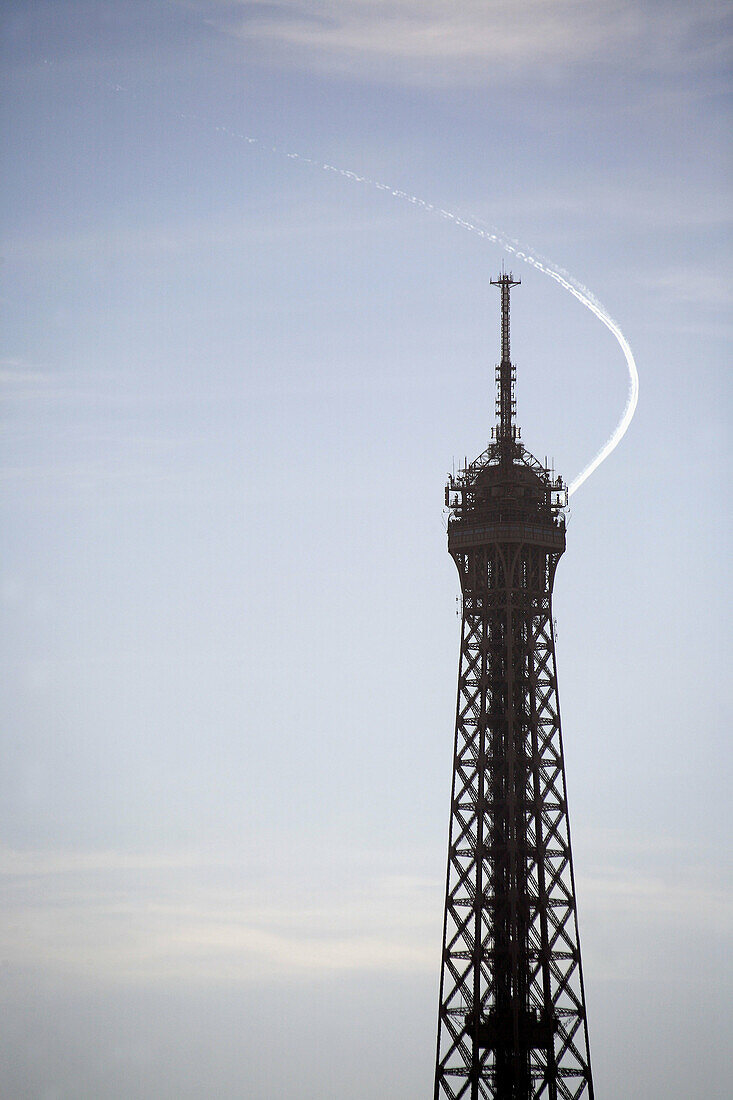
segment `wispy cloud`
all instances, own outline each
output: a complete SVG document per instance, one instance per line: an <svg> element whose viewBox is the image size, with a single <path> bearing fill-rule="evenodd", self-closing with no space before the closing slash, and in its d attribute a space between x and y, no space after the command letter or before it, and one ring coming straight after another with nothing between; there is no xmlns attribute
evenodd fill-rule
<svg viewBox="0 0 733 1100"><path fill-rule="evenodd" d="M316 972L433 973L439 941L443 883L440 875L424 873L435 864L435 852L404 852L398 861L391 853L341 852L302 848L294 854L256 849L237 855L195 852L58 851L0 852L0 875L6 899L4 923L0 928L0 952L10 965L117 981L189 980L243 984L260 979L305 978ZM654 875L640 867L609 865L581 879L582 908L589 927L612 919L613 926L634 928L640 952L652 934L724 935L728 923L726 890L708 874L699 873L680 883L678 870L660 871L657 863Z"/></svg>
<svg viewBox="0 0 733 1100"><path fill-rule="evenodd" d="M729 309L733 301L733 293L727 273L717 271L710 266L681 264L672 268L666 268L655 273L642 276L639 281L651 292L674 305Z"/></svg>
<svg viewBox="0 0 733 1100"><path fill-rule="evenodd" d="M684 2L642 5L628 0L605 0L590 5L586 0L460 0L332 0L222 0L203 4L212 23L279 60L363 76L388 76L402 80L491 82L515 70L550 76L560 67L580 61L605 61L619 56L639 67L709 66L718 59L725 42L718 30L726 6L714 2L699 10Z"/></svg>
<svg viewBox="0 0 733 1100"><path fill-rule="evenodd" d="M47 382L52 378L51 372L29 364L22 357L12 356L0 357L0 396L6 393L12 396L17 395L19 388Z"/></svg>
<svg viewBox="0 0 733 1100"><path fill-rule="evenodd" d="M265 220L243 208L227 210L213 217L177 220L144 225L132 225L111 231L107 224L101 224L94 230L35 237L30 235L9 239L4 245L4 254L7 259L24 263L67 262L83 259L99 261L124 256L144 259L150 256L183 256L215 248L235 248L261 240L290 244L297 238L308 238L318 233L340 234L345 231L369 233L395 220L400 212L379 210L340 217L322 206L314 204L306 211L285 210L277 220ZM246 149L244 142L256 140L221 128L227 141ZM265 146L265 155L279 157L286 163L305 158L288 157L288 151ZM311 165L322 171L322 162L310 161ZM263 146L258 139L254 150L258 153ZM4 365L0 359L0 381Z"/></svg>
<svg viewBox="0 0 733 1100"><path fill-rule="evenodd" d="M0 940L0 954L11 965L122 981L178 978L242 983L260 978L363 970L400 972L429 971L435 959L440 883L403 873L367 874L366 881L314 893L298 875L284 898L277 883L263 883L258 863L188 853L161 854L38 852L4 852L0 859L0 876L8 902Z"/></svg>
<svg viewBox="0 0 733 1100"><path fill-rule="evenodd" d="M0 847L0 875L7 885L15 879L37 880L50 876L60 876L85 873L168 870L202 866L202 854L191 851L159 852L144 852L109 850L22 850Z"/></svg>
<svg viewBox="0 0 733 1100"><path fill-rule="evenodd" d="M624 181L623 190L613 181L599 180L595 174L578 172L575 177L576 186L545 186L541 180L519 193L505 194L498 192L492 197L491 204L478 202L472 211L466 210L465 216L478 215L488 219L501 204L510 205L515 218L552 218L569 216L575 220L585 218L592 222L597 233L599 212L609 227L623 224L626 232L638 232L643 229L663 230L674 232L718 229L724 233L733 219L733 205L728 194L692 180L686 180L684 192L680 190L679 179L656 178L652 181L642 176Z"/></svg>

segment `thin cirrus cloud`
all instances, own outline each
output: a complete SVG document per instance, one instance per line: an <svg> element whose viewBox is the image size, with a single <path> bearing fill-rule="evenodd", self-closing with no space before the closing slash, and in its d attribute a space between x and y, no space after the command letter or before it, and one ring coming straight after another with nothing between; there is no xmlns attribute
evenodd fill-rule
<svg viewBox="0 0 733 1100"><path fill-rule="evenodd" d="M648 291L667 301L699 307L719 307L728 310L733 303L733 290L724 272L718 272L702 265L677 265L671 268L663 268L647 276L642 280Z"/></svg>
<svg viewBox="0 0 733 1100"><path fill-rule="evenodd" d="M439 882L404 874L370 874L366 883L339 888L329 895L315 895L302 880L290 885L285 897L272 890L267 898L248 881L254 872L251 864L187 852L158 853L96 852L18 852L0 851L0 875L8 902L0 936L2 955L9 967L40 967L47 973L102 977L111 980L212 980L239 983L272 976L376 970L393 973L430 972L434 960Z"/></svg>
<svg viewBox="0 0 733 1100"><path fill-rule="evenodd" d="M555 79L569 63L619 60L640 69L674 70L691 64L702 70L720 59L721 39L718 26L725 16L725 7L715 1L699 13L688 3L638 5L630 0L607 0L589 5L586 0L517 0L513 2L478 0L364 0L341 0L325 4L319 0L278 0L269 3L246 0L217 0L206 4L208 21L254 48L262 58L365 77L388 77L400 81L490 83L508 74L532 72L533 77Z"/></svg>
<svg viewBox="0 0 733 1100"><path fill-rule="evenodd" d="M287 885L264 893L250 882L257 869L251 861L192 852L19 852L0 850L0 876L7 902L0 932L0 948L7 966L81 978L92 976L112 981L213 981L237 985L275 976L305 978L315 973L375 972L429 975L433 972L437 939L441 879L395 867L381 869L390 859L375 859L355 883L331 883L314 893L304 873L287 875ZM675 870L650 876L644 869L609 867L604 873L594 872L583 881L584 915L592 924L612 918L625 926L654 923L659 933L677 935L682 928L690 938L726 932L726 894L709 873L699 873L681 887ZM626 961L632 975L638 961L631 950ZM314 859L303 853L312 871Z"/></svg>

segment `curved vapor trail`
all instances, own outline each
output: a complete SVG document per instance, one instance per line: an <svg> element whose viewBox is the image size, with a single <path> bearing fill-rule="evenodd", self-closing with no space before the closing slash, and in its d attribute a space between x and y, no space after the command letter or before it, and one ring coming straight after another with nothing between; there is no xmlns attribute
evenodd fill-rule
<svg viewBox="0 0 733 1100"><path fill-rule="evenodd" d="M639 385L638 372L632 351L618 324L589 290L561 268L544 258L539 258L528 249L496 229L489 230L407 192L354 172L295 153L269 147L275 153L282 152L289 159L298 160L325 171L332 172L354 182L366 184L453 222L457 226L494 243L555 281L577 299L582 305L593 313L618 341L625 358L629 379L627 400L619 420L611 435L593 458L568 485L568 496L572 495L616 448L626 432L633 418L638 401ZM215 130L251 144L267 147L261 140L233 130L226 126L216 125ZM181 115L181 117L204 121L192 115Z"/></svg>
<svg viewBox="0 0 733 1100"><path fill-rule="evenodd" d="M606 326L616 339L622 349L626 362L629 378L629 386L626 403L614 431L592 460L584 467L568 486L568 497L573 494L614 450L629 427L638 403L639 381L638 372L632 351L620 327L589 289L578 282L566 272L552 264L544 258L540 259L519 248L518 242L509 240L499 231L489 233L471 224L470 229L497 243L508 252L555 280L587 308Z"/></svg>

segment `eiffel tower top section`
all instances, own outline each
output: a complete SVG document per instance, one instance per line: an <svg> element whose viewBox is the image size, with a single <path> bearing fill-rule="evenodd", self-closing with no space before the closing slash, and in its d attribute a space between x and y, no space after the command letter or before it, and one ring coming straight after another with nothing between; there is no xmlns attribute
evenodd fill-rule
<svg viewBox="0 0 733 1100"><path fill-rule="evenodd" d="M501 360L496 369L497 394L496 405L497 424L492 430L492 439L487 449L473 461L449 477L445 492L445 503L449 510L449 545L464 541L459 535L459 527L466 534L478 524L515 523L538 524L562 534L564 544L565 508L567 504L567 490L562 478L549 466L541 464L522 444L520 430L515 423L516 404L515 397L516 370L510 355L510 290L521 283L502 269L501 274L490 282L501 291Z"/></svg>

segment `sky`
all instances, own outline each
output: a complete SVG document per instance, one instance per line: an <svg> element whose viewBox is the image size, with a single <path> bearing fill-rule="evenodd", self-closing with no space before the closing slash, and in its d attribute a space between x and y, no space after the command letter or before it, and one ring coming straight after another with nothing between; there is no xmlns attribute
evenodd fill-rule
<svg viewBox="0 0 733 1100"><path fill-rule="evenodd" d="M522 282L512 293L512 342L522 440L570 482L611 434L627 398L626 363L614 336L561 286L454 219L518 241L585 284L618 322L637 359L639 408L623 442L571 499L567 549L555 581L558 673L592 1062L599 1099L724 1100L731 1086L731 922L726 631L730 386L730 14L723 2L675 0L272 0L8 0L2 11L2 557L0 877L1 1095L18 1100L242 1097L251 1100L410 1100L432 1094L459 631L456 570L447 552L442 504L446 473L484 450L494 418L494 367L500 352L497 274L505 258Z"/></svg>

